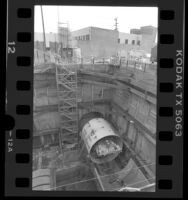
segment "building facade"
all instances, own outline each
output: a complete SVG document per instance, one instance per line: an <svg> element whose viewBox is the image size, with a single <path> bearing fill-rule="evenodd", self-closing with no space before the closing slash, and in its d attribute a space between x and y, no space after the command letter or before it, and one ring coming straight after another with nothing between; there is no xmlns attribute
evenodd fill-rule
<svg viewBox="0 0 188 200"><path fill-rule="evenodd" d="M139 50L145 51L145 53L149 53L150 54L155 42L157 32L157 28L156 28L152 26L145 26L138 29L131 29L130 33L127 33L119 32L116 30L104 29L96 27L89 27L85 28L72 32L72 36L76 41L75 45L76 44L81 50L82 57L87 57L92 56L97 57L101 57L120 56L127 57L129 52L133 50L134 51Z"/></svg>
<svg viewBox="0 0 188 200"><path fill-rule="evenodd" d="M151 54L151 49L154 47L157 34L157 28L156 28L152 26L145 26L140 28L142 37L141 46L141 48Z"/></svg>
<svg viewBox="0 0 188 200"><path fill-rule="evenodd" d="M151 52L151 56L150 60L153 62L157 62L157 45L156 45L152 48Z"/></svg>
<svg viewBox="0 0 188 200"><path fill-rule="evenodd" d="M117 55L118 41L118 31L114 30L105 29L94 27L88 27L83 29L82 29L72 32L72 35L75 40L76 40L77 44L77 45L81 50L81 56L84 57L106 57L115 56Z"/></svg>
<svg viewBox="0 0 188 200"><path fill-rule="evenodd" d="M133 45L137 45L140 46L142 38L142 37L141 35L133 34L119 32L119 39L118 43L121 44Z"/></svg>
<svg viewBox="0 0 188 200"><path fill-rule="evenodd" d="M130 33L126 33L120 32L116 30L106 29L95 27L88 27L78 30L71 32L65 28L61 28L58 33L46 33L46 40L47 46L53 47L57 48L56 52L59 52L60 47L65 48L79 48L81 53L81 57L88 58L94 57L103 58L108 58L114 56L124 57L128 57L130 51L134 52L135 51L142 51L146 54L151 54L151 50L155 44L155 41L157 32L157 28L150 26L145 26L138 29L130 29ZM42 33L35 33L35 42L38 43L44 40Z"/></svg>
<svg viewBox="0 0 188 200"><path fill-rule="evenodd" d="M123 57L128 57L129 52L133 50L140 50L141 41L142 37L141 35L125 33L119 32L118 45L118 56Z"/></svg>

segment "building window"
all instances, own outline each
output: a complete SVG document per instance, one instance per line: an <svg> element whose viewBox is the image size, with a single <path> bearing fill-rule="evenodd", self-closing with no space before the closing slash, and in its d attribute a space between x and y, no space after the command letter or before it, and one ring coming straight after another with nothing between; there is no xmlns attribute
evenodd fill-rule
<svg viewBox="0 0 188 200"><path fill-rule="evenodd" d="M135 40L132 40L132 45L136 44L135 43Z"/></svg>
<svg viewBox="0 0 188 200"><path fill-rule="evenodd" d="M118 43L120 43L120 38L118 38Z"/></svg>
<svg viewBox="0 0 188 200"><path fill-rule="evenodd" d="M138 40L137 43L137 45L141 46L140 45L140 40Z"/></svg>
<svg viewBox="0 0 188 200"><path fill-rule="evenodd" d="M85 38L85 34L83 37L83 40L87 40Z"/></svg>
<svg viewBox="0 0 188 200"><path fill-rule="evenodd" d="M128 44L128 39L125 39L125 44Z"/></svg>
<svg viewBox="0 0 188 200"><path fill-rule="evenodd" d="M86 40L90 40L90 39L89 35L86 35Z"/></svg>

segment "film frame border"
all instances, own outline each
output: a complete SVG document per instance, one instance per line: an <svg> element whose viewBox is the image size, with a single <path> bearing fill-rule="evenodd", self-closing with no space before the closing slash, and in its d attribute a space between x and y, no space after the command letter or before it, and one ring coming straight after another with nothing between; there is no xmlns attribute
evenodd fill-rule
<svg viewBox="0 0 188 200"><path fill-rule="evenodd" d="M109 196L136 197L182 197L183 181L183 135L179 136L175 136L176 131L183 127L183 88L177 85L183 85L183 78L184 44L184 0L167 1L147 0L142 1L134 0L127 0L126 2L116 1L116 3L106 1L94 1L89 4L85 1L80 2L72 0L68 2L54 0L53 3L49 0L27 0L27 2L23 0L13 1L15 0L9 0L7 5L8 13L8 29L8 48L7 77L7 115L11 116L10 121L14 118L15 123L11 123L15 126L7 130L5 143L6 147L5 178L5 196L86 196L90 195L95 196ZM158 7L158 49L157 92L157 113L156 152L156 192L127 193L111 192L75 192L74 193L68 191L56 193L52 191L47 192L41 191L32 191L31 184L32 186L32 129L33 115L32 111L33 105L33 92L32 88L33 82L33 58L34 20L34 5L72 5L131 6L154 6ZM176 75L180 76L178 82ZM181 71L177 72L179 68Z"/></svg>

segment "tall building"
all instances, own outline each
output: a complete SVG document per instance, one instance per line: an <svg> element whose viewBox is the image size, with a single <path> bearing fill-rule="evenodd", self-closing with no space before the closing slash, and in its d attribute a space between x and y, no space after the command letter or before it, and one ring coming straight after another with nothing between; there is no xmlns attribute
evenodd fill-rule
<svg viewBox="0 0 188 200"><path fill-rule="evenodd" d="M152 26L144 26L140 28L142 36L142 40L141 45L142 49L146 50L149 53L151 53L151 49L154 47L155 43L155 41L157 33L157 28Z"/></svg>

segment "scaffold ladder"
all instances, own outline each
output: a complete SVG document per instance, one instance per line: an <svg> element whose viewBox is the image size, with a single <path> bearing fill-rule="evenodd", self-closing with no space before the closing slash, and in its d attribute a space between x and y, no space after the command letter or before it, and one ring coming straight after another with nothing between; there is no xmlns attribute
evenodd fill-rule
<svg viewBox="0 0 188 200"><path fill-rule="evenodd" d="M61 138L60 144L63 148L62 142L63 144L64 139L71 138L69 142L70 143L76 143L78 138L78 123L77 102L77 71L73 69L68 69L67 65L62 63L60 64L56 64L56 83L57 87L58 105L58 109L60 116L60 121L61 125L60 132L60 137L58 138Z"/></svg>

